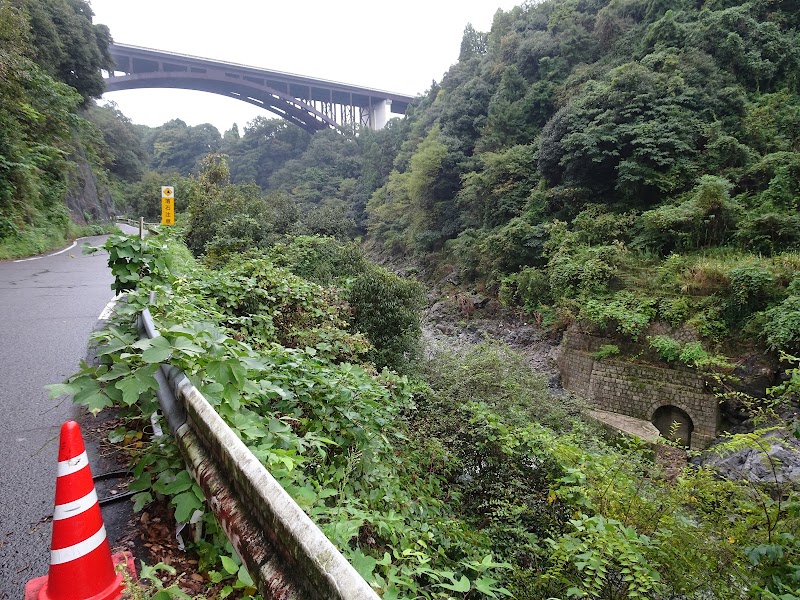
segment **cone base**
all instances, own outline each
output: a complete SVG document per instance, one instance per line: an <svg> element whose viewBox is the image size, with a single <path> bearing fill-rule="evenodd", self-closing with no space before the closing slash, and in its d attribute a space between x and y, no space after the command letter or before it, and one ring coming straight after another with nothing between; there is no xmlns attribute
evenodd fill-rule
<svg viewBox="0 0 800 600"><path fill-rule="evenodd" d="M30 580L25 587L24 600L61 600L60 598L49 596L47 586L48 577L47 575ZM124 587L122 574L119 573L111 585L101 592L93 596L80 600L116 600L122 597L124 591ZM136 577L135 564L131 552L122 552L113 555L112 559L115 569L120 565L126 565L128 572L135 581Z"/></svg>

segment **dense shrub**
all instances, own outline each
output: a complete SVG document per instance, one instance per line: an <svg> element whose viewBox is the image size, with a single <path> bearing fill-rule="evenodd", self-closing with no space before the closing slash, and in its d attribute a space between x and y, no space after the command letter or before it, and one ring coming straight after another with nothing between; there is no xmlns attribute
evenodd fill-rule
<svg viewBox="0 0 800 600"><path fill-rule="evenodd" d="M531 267L524 269L518 273L510 275L503 279L499 294L500 301L507 306L522 306L526 312L534 312L540 304L547 304L552 302L547 274L539 269Z"/></svg>
<svg viewBox="0 0 800 600"><path fill-rule="evenodd" d="M719 245L729 240L735 229L739 206L730 197L731 183L723 178L705 175L700 180L687 199L679 204L668 204L641 214L639 221L641 232L635 240L636 245L653 249L665 253L675 250L689 250Z"/></svg>
<svg viewBox="0 0 800 600"><path fill-rule="evenodd" d="M791 295L778 305L769 309L765 313L764 336L769 347L774 350L781 350L796 354L800 349L800 295Z"/></svg>
<svg viewBox="0 0 800 600"><path fill-rule="evenodd" d="M646 328L656 315L657 300L653 298L640 296L632 292L621 291L606 299L598 298L591 298L583 304L579 316L593 325L604 329L610 327L622 334L636 339Z"/></svg>
<svg viewBox="0 0 800 600"><path fill-rule="evenodd" d="M295 236L290 241L276 243L268 250L268 255L277 266L286 267L296 275L321 284L332 284L364 273L368 268L369 262L360 246L353 242L342 242L330 237L308 236Z"/></svg>
<svg viewBox="0 0 800 600"><path fill-rule="evenodd" d="M350 285L345 297L353 310L352 323L354 328L365 334L375 348L367 355L379 367L385 366L403 371L410 367L419 356L421 333L420 327L421 311L425 299L423 286L417 282L399 277L379 267L375 266L356 276Z"/></svg>
<svg viewBox="0 0 800 600"><path fill-rule="evenodd" d="M621 251L619 246L579 246L572 249L564 247L555 252L548 262L549 281L552 292L555 297L573 298L583 294L596 294L605 291L610 281L618 272L616 264Z"/></svg>

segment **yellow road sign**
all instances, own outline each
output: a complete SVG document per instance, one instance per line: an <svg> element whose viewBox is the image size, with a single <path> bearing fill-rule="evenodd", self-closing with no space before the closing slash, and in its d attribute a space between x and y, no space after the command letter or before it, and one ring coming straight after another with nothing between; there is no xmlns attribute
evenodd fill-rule
<svg viewBox="0 0 800 600"><path fill-rule="evenodd" d="M173 186L162 186L162 198L165 198L174 197L174 190Z"/></svg>
<svg viewBox="0 0 800 600"><path fill-rule="evenodd" d="M161 223L164 225L174 225L175 218L174 201L174 197L170 197L162 196L162 216Z"/></svg>

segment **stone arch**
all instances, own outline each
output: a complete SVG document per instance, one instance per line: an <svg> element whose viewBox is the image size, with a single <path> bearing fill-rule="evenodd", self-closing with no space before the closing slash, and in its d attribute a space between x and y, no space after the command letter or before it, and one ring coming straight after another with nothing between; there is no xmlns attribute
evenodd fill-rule
<svg viewBox="0 0 800 600"><path fill-rule="evenodd" d="M691 437L694 430L694 422L688 411L681 407L670 404L662 404L652 409L650 421L659 431L664 438L673 440L683 446L687 447L691 447ZM677 428L673 425L678 422Z"/></svg>

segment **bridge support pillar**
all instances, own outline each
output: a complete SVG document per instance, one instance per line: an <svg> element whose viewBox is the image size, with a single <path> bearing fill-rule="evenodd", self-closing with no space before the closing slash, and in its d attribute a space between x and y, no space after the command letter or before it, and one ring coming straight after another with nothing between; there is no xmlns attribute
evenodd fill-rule
<svg viewBox="0 0 800 600"><path fill-rule="evenodd" d="M388 121L391 117L391 108L392 102L388 98L377 104L372 104L370 108L370 117L369 121L371 129L376 130L383 129Z"/></svg>

